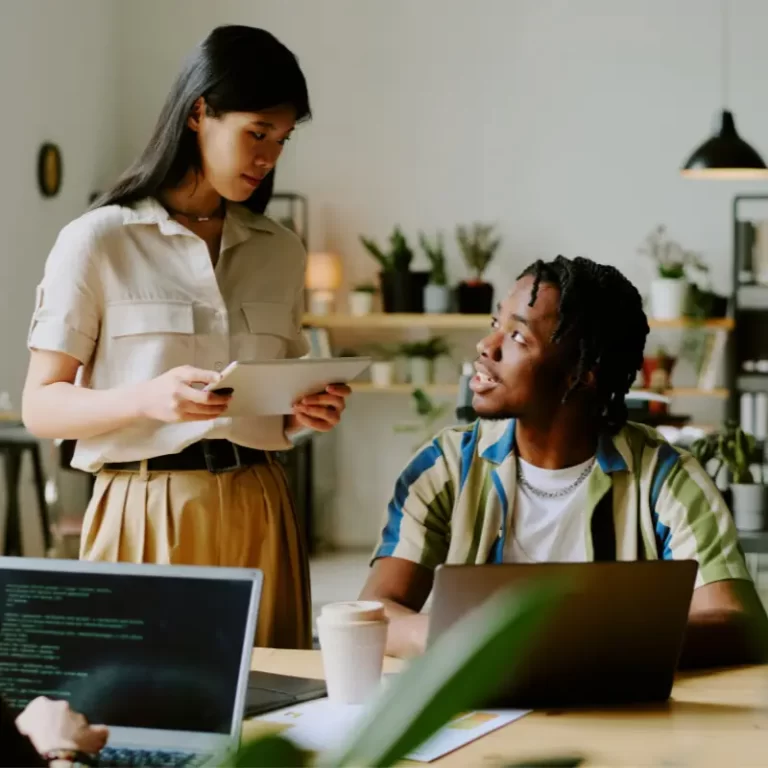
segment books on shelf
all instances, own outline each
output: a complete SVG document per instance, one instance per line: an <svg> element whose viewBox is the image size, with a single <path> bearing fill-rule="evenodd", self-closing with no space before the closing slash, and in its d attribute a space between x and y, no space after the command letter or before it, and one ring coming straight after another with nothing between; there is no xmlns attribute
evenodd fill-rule
<svg viewBox="0 0 768 768"><path fill-rule="evenodd" d="M698 388L702 390L714 390L717 384L718 376L723 369L727 336L726 332L718 331L706 335L703 342L703 348L698 368Z"/></svg>

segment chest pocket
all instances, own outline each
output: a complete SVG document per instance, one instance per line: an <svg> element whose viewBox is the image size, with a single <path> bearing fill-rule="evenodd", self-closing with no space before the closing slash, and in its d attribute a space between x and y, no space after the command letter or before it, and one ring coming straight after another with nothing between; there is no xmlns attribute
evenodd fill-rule
<svg viewBox="0 0 768 768"><path fill-rule="evenodd" d="M110 381L112 386L153 378L175 367L194 363L194 326L193 307L191 302L159 300L155 301L126 301L109 304L106 309L105 320L105 335L109 338L110 349L108 353Z"/></svg>
<svg viewBox="0 0 768 768"><path fill-rule="evenodd" d="M262 359L277 359L286 357L290 341L294 334L291 307L287 304L275 302L243 302L241 308L245 321L242 331L232 337L234 359L245 362Z"/></svg>

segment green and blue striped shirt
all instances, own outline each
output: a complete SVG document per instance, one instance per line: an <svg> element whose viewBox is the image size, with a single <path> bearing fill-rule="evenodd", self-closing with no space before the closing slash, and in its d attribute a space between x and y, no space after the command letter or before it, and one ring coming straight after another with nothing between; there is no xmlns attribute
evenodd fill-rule
<svg viewBox="0 0 768 768"><path fill-rule="evenodd" d="M732 517L714 483L692 455L669 444L655 431L643 425L628 423L616 436L603 435L599 441L594 469L589 476L585 520L586 549L589 560L695 559L699 565L696 586L727 579L750 579ZM477 564L502 562L505 540L510 531L516 491L515 421L477 421L471 425L447 428L417 453L398 479L374 558L393 556L417 562L431 569L442 563Z"/></svg>

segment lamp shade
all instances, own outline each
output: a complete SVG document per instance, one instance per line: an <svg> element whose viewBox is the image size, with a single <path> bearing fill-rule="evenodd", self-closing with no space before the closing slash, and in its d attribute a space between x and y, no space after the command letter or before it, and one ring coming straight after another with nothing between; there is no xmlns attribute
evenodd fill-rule
<svg viewBox="0 0 768 768"><path fill-rule="evenodd" d="M307 289L311 291L334 291L339 287L341 280L341 267L339 257L335 254L327 252L311 252L308 257L305 284Z"/></svg>
<svg viewBox="0 0 768 768"><path fill-rule="evenodd" d="M706 179L747 179L768 177L768 168L760 155L737 134L733 114L727 110L722 110L720 131L702 144L694 151L681 170L681 174L687 177Z"/></svg>

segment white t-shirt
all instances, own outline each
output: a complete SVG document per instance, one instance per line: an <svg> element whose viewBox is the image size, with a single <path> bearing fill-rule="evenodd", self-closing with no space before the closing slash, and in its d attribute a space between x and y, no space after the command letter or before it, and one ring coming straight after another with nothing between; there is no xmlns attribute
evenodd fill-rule
<svg viewBox="0 0 768 768"><path fill-rule="evenodd" d="M553 498L543 498L530 491L518 480L512 517L506 539L503 560L510 563L553 562L582 562L587 560L587 537L586 502L589 477L586 477L579 485L566 495ZM542 491L555 492L568 488L594 463L594 458L575 466L559 470L542 469L523 461L518 456L517 461L524 478L529 484Z"/></svg>

